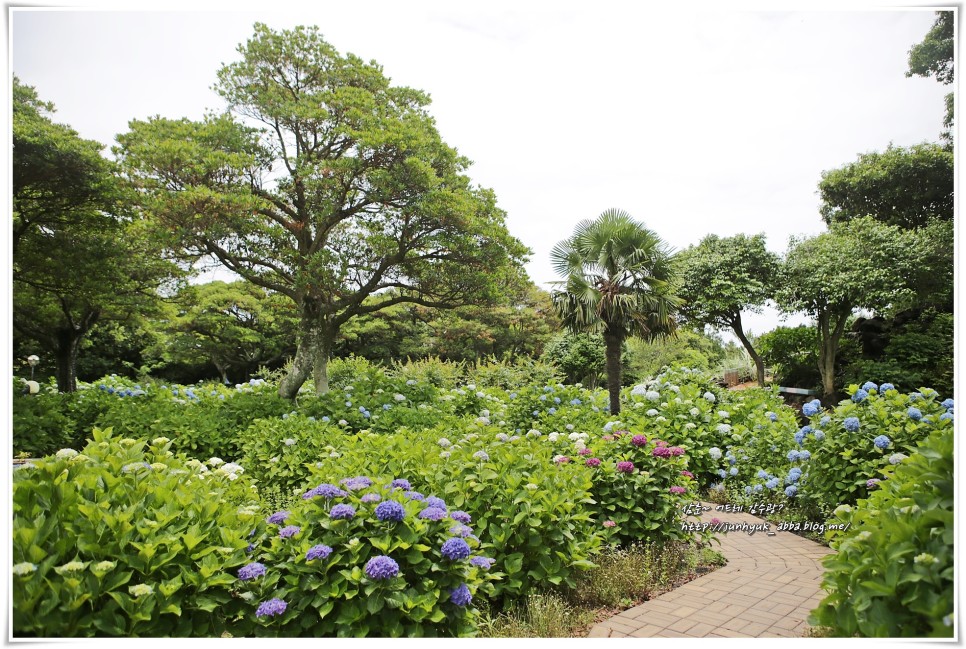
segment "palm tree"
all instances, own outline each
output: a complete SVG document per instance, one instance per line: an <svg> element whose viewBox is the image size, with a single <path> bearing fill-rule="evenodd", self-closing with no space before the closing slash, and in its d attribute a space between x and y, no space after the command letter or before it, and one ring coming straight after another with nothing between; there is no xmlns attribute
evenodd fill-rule
<svg viewBox="0 0 966 649"><path fill-rule="evenodd" d="M674 313L681 300L670 293L671 271L671 251L658 236L621 210L612 209L604 212L595 220L585 220L579 223L571 237L558 243L551 251L551 260L555 270L566 279L555 284L563 286L563 290L553 291L551 297L555 308L565 326L573 332L602 333L605 344L606 369L611 414L620 413L621 363L621 349L626 338L635 335L647 340L673 335L676 328Z"/></svg>

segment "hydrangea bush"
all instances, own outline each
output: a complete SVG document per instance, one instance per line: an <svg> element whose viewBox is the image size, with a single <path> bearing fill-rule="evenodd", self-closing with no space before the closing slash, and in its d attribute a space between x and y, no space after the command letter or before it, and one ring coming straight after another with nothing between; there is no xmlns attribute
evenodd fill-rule
<svg viewBox="0 0 966 649"><path fill-rule="evenodd" d="M321 483L306 491L290 510L276 512L257 523L247 535L248 563L233 572L235 592L247 603L247 614L235 625L236 632L261 636L324 637L328 636L381 637L474 636L477 614L475 603L492 593L491 583L501 575L493 568L493 560L482 553L472 517L439 498L415 494L408 479L387 480L358 476L331 483Z"/></svg>
<svg viewBox="0 0 966 649"><path fill-rule="evenodd" d="M245 534L259 514L256 496L242 468L217 461L210 466L172 453L170 440L161 438L148 442L115 436L111 430L94 429L91 442L80 452L67 448L16 471L13 478L13 632L15 636L69 637L90 636L219 636L243 602L230 594L234 580L225 573L245 565Z"/></svg>
<svg viewBox="0 0 966 649"><path fill-rule="evenodd" d="M855 506L843 505L835 510L836 522L851 524L847 531L827 533L836 552L824 560L825 571L822 586L829 593L811 615L810 623L830 627L836 635L874 637L953 637L954 531L953 430L951 419L937 421L932 432L907 457L881 467L879 486L865 499L860 499Z"/></svg>

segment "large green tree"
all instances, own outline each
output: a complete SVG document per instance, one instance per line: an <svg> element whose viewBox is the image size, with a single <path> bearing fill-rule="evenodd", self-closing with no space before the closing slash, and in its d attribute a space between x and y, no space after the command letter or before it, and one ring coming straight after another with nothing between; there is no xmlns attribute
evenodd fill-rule
<svg viewBox="0 0 966 649"><path fill-rule="evenodd" d="M873 152L860 155L856 161L840 168L823 172L818 188L821 200L820 212L827 225L865 216L871 216L885 223L906 228L919 228L934 220L953 220L954 158L951 152L936 144L921 144L906 148L889 146L884 152Z"/></svg>
<svg viewBox="0 0 966 649"><path fill-rule="evenodd" d="M551 252L551 261L557 273L566 279L556 284L563 289L552 291L551 298L563 324L574 333L587 332L603 334L605 346L606 368L611 414L620 413L621 354L624 341L631 335L647 340L673 334L676 328L675 313L680 301L670 290L672 279L672 254L660 237L623 211L611 209L604 212L597 219L580 221L571 237L555 245Z"/></svg>
<svg viewBox="0 0 966 649"><path fill-rule="evenodd" d="M261 365L273 365L294 348L296 319L289 299L267 293L263 288L242 280L232 282L216 281L184 287L173 300L172 313L160 326L161 334L152 351L168 363L188 364L206 361L214 366L223 382L247 380L250 374Z"/></svg>
<svg viewBox="0 0 966 649"><path fill-rule="evenodd" d="M819 345L818 364L824 395L831 399L836 394L835 371L839 346L849 320L858 309L889 316L915 302L916 295L912 278L918 274L919 258L914 242L915 233L865 217L831 225L830 231L810 238L792 240L786 255L783 282L776 296L779 304L787 312L803 312L815 318Z"/></svg>
<svg viewBox="0 0 966 649"><path fill-rule="evenodd" d="M229 112L196 122L158 118L130 123L130 132L118 137L117 155L141 194L143 209L172 235L172 245L193 255L210 255L247 281L292 299L300 317L298 349L278 392L291 399L311 374L320 393L328 389L326 366L341 327L352 318L405 302L445 308L496 301L504 289L523 280L522 262L530 252L506 231L505 218L492 191L473 186L464 173L470 162L443 142L427 109L429 97L421 91L392 85L378 64L338 53L314 28L299 27L279 33L256 23L254 37L238 48L242 59L221 68L215 88L229 105ZM396 291L390 299L373 301L366 298L389 289Z"/></svg>
<svg viewBox="0 0 966 649"><path fill-rule="evenodd" d="M764 362L745 332L741 312L760 313L765 303L773 297L776 288L780 282L779 275L781 264L779 256L766 250L764 234L750 236L741 234L730 237L707 236L696 246L692 246L676 255L678 277L676 291L683 301L679 311L685 319L695 325L707 325L716 330L731 329L754 362L759 385L765 385L765 369Z"/></svg>
<svg viewBox="0 0 966 649"><path fill-rule="evenodd" d="M955 12L951 10L936 11L937 17L932 27L921 42L912 47L909 52L909 66L905 76L935 77L941 84L948 85L954 83L955 27ZM954 93L948 93L945 98L946 110L943 125L946 129L942 136L952 150L952 130L954 119Z"/></svg>
<svg viewBox="0 0 966 649"><path fill-rule="evenodd" d="M162 258L142 222L122 213L124 201L113 176L111 164L100 155L101 144L80 138L70 127L52 122L53 105L39 100L35 90L14 78L13 100L13 328L21 339L30 339L42 347L36 352L54 355L58 390L67 392L76 390L76 367L82 341L94 325L108 319L124 320L150 308L157 297L156 289L176 269Z"/></svg>

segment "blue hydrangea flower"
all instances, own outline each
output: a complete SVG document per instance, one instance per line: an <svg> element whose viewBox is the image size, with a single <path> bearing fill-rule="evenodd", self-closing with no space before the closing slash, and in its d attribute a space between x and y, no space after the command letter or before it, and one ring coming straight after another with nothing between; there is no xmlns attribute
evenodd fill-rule
<svg viewBox="0 0 966 649"><path fill-rule="evenodd" d="M283 523L290 515L290 511L279 511L274 513L267 518L268 523L277 525Z"/></svg>
<svg viewBox="0 0 966 649"><path fill-rule="evenodd" d="M954 399L950 398L948 398L943 401L942 401L940 405L948 410L954 408Z"/></svg>
<svg viewBox="0 0 966 649"><path fill-rule="evenodd" d="M780 481L777 477L769 480L765 483L765 486L769 489L774 489L779 485Z"/></svg>
<svg viewBox="0 0 966 649"><path fill-rule="evenodd" d="M790 450L787 454L786 456L788 460L789 461L793 462L798 460L799 458L799 452L796 450Z"/></svg>
<svg viewBox="0 0 966 649"><path fill-rule="evenodd" d="M457 606L464 607L468 605L472 600L472 596L467 585L462 583L460 586L450 591L450 601Z"/></svg>
<svg viewBox="0 0 966 649"><path fill-rule="evenodd" d="M879 394L883 394L889 390L891 390L896 389L894 385L890 383L883 383L879 388Z"/></svg>
<svg viewBox="0 0 966 649"><path fill-rule="evenodd" d="M756 475L760 479L767 479L768 475L766 471L763 470L759 470Z"/></svg>
<svg viewBox="0 0 966 649"><path fill-rule="evenodd" d="M305 557L307 561L318 559L325 559L331 554L332 548L323 544L318 544L308 550Z"/></svg>
<svg viewBox="0 0 966 649"><path fill-rule="evenodd" d="M856 403L860 403L864 401L868 398L868 392L860 387L852 396L852 401Z"/></svg>
<svg viewBox="0 0 966 649"><path fill-rule="evenodd" d="M413 491L405 491L403 495L409 499L409 500L413 500L422 501L426 498L424 495L417 491Z"/></svg>
<svg viewBox="0 0 966 649"><path fill-rule="evenodd" d="M477 556L470 559L469 563L473 566L487 570L495 563L495 559L485 557Z"/></svg>
<svg viewBox="0 0 966 649"><path fill-rule="evenodd" d="M389 522L398 522L403 520L405 516L405 508L399 503L394 501L388 500L379 504L376 508L375 513L377 518L382 521Z"/></svg>
<svg viewBox="0 0 966 649"><path fill-rule="evenodd" d="M825 433L823 431L819 430L815 430L813 433L813 437L818 441L822 441L825 437Z"/></svg>
<svg viewBox="0 0 966 649"><path fill-rule="evenodd" d="M911 407L907 410L907 414L909 418L915 421L921 420L923 415L920 410L914 407Z"/></svg>
<svg viewBox="0 0 966 649"><path fill-rule="evenodd" d="M330 510L330 518L338 520L339 519L349 519L353 518L356 512L354 507L348 504L337 504Z"/></svg>
<svg viewBox="0 0 966 649"><path fill-rule="evenodd" d="M860 420L856 417L848 417L843 421L843 425L846 430L850 432L854 432L858 431L860 426Z"/></svg>
<svg viewBox="0 0 966 649"><path fill-rule="evenodd" d="M873 382L869 381L865 383L864 383L862 387L862 389L866 391L867 392L873 390L878 390L878 385Z"/></svg>
<svg viewBox="0 0 966 649"><path fill-rule="evenodd" d="M802 408L802 413L806 416L810 417L816 415L819 411L819 407L812 402L804 404Z"/></svg>
<svg viewBox="0 0 966 649"><path fill-rule="evenodd" d="M804 438L806 434L803 430L798 430L794 435L794 439L797 444L802 445Z"/></svg>
<svg viewBox="0 0 966 649"><path fill-rule="evenodd" d="M270 617L280 615L286 610L287 606L286 602L278 598L274 598L261 603L258 607L255 613L256 617Z"/></svg>
<svg viewBox="0 0 966 649"><path fill-rule="evenodd" d="M381 500L381 496L376 493L367 493L360 498L361 502L367 503L378 502Z"/></svg>
<svg viewBox="0 0 966 649"><path fill-rule="evenodd" d="M802 461L809 461L811 456L809 451L807 450L803 450L799 452L799 460Z"/></svg>
<svg viewBox="0 0 966 649"><path fill-rule="evenodd" d="M427 507L421 511L417 516L421 519L437 521L440 520L446 516L446 511L437 507Z"/></svg>
<svg viewBox="0 0 966 649"><path fill-rule="evenodd" d="M719 469L717 473L721 478L725 478L726 476L727 475L725 470L723 469Z"/></svg>
<svg viewBox="0 0 966 649"><path fill-rule="evenodd" d="M370 579L377 580L386 580L395 577L399 574L399 565L391 558L384 555L380 555L372 558L368 561L365 567L365 572Z"/></svg>
<svg viewBox="0 0 966 649"><path fill-rule="evenodd" d="M485 451L481 450L474 453L473 457L478 459L482 461L487 461L490 459L488 455Z"/></svg>
<svg viewBox="0 0 966 649"><path fill-rule="evenodd" d="M472 520L471 516L467 513L461 510L457 510L450 513L450 517L455 521L465 524L469 524Z"/></svg>
<svg viewBox="0 0 966 649"><path fill-rule="evenodd" d="M954 419L954 415L949 412L948 412L941 414L939 417L940 420L950 420Z"/></svg>
<svg viewBox="0 0 966 649"><path fill-rule="evenodd" d="M785 492L786 497L787 497L791 498L795 496L797 492L797 487L794 485L788 485L790 486L786 487Z"/></svg>
<svg viewBox="0 0 966 649"><path fill-rule="evenodd" d="M759 483L759 484L754 485L754 492L759 493L763 491L763 485Z"/></svg>
<svg viewBox="0 0 966 649"><path fill-rule="evenodd" d="M254 579L260 576L264 576L266 573L266 568L262 563L254 562L246 565L239 569L238 574L239 579L246 581Z"/></svg>
<svg viewBox="0 0 966 649"><path fill-rule="evenodd" d="M729 474L732 476L736 476L738 474L738 470L737 467L733 467L729 470Z"/></svg>
<svg viewBox="0 0 966 649"><path fill-rule="evenodd" d="M777 421L778 417L776 413L769 411L770 412L766 412L766 416L773 422Z"/></svg>
<svg viewBox="0 0 966 649"><path fill-rule="evenodd" d="M750 495L752 492L752 486L750 485L746 485L744 489L744 491L746 495Z"/></svg>
<svg viewBox="0 0 966 649"><path fill-rule="evenodd" d="M461 538L450 538L441 546L441 553L443 557L451 561L461 560L470 556L471 550L466 541Z"/></svg>
<svg viewBox="0 0 966 649"><path fill-rule="evenodd" d="M881 435L874 438L873 442L876 447L880 449L885 449L891 444L891 440L886 435Z"/></svg>
<svg viewBox="0 0 966 649"><path fill-rule="evenodd" d="M390 488L398 488L406 490L411 490L411 485L409 481L405 479L394 479L390 484Z"/></svg>

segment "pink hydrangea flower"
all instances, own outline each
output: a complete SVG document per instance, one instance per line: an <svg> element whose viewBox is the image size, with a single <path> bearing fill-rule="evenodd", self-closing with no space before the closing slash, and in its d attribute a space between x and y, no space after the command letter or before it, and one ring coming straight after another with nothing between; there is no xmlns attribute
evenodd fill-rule
<svg viewBox="0 0 966 649"><path fill-rule="evenodd" d="M632 473L635 469L633 462L628 461L617 462L616 469L619 472L628 473Z"/></svg>
<svg viewBox="0 0 966 649"><path fill-rule="evenodd" d="M616 523L612 520L607 520L602 523L603 526L606 527L610 528L616 526Z"/></svg>
<svg viewBox="0 0 966 649"><path fill-rule="evenodd" d="M588 455L592 454L592 450L588 448L583 448L578 451L579 455Z"/></svg>
<svg viewBox="0 0 966 649"><path fill-rule="evenodd" d="M673 494L682 494L686 492L686 488L681 486L673 486L668 490Z"/></svg>
<svg viewBox="0 0 966 649"><path fill-rule="evenodd" d="M682 470L679 474L683 476L692 479L694 479L694 475L690 472L686 470Z"/></svg>
<svg viewBox="0 0 966 649"><path fill-rule="evenodd" d="M600 465L601 464L601 460L597 458L589 458L585 461L585 465L589 467L596 467Z"/></svg>

